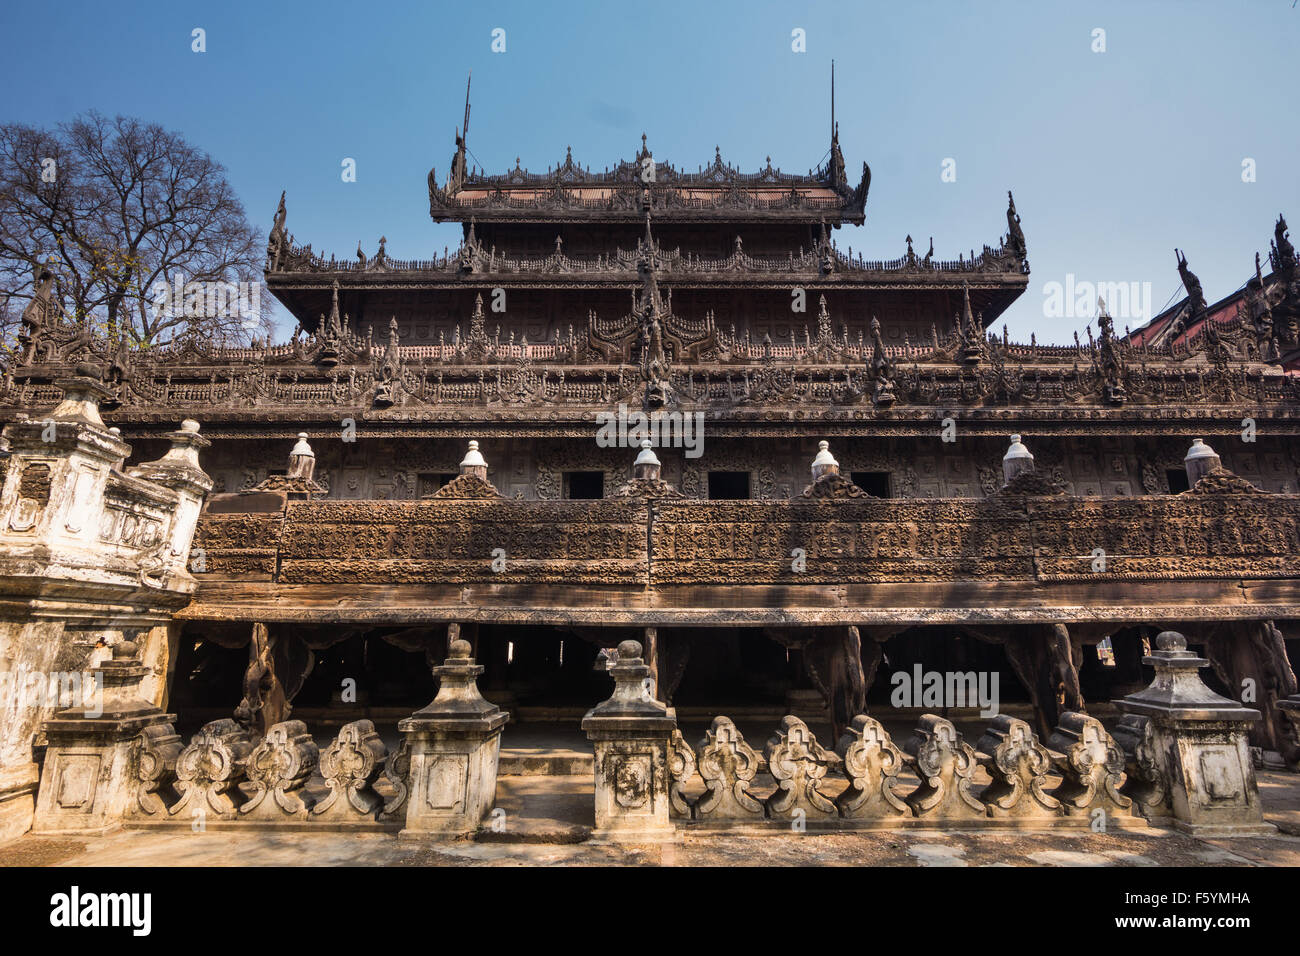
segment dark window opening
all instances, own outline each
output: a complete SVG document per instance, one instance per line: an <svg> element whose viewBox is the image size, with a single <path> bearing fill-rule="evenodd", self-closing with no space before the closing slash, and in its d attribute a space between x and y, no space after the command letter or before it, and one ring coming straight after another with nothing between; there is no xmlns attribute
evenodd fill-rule
<svg viewBox="0 0 1300 956"><path fill-rule="evenodd" d="M287 476L287 469L268 469L268 476Z"/></svg>
<svg viewBox="0 0 1300 956"><path fill-rule="evenodd" d="M1178 494L1189 490L1190 486L1185 469L1167 469L1166 474L1171 494Z"/></svg>
<svg viewBox="0 0 1300 956"><path fill-rule="evenodd" d="M573 471L564 473L564 482L567 498L573 500L585 500L600 499L604 497L604 473L600 471Z"/></svg>
<svg viewBox="0 0 1300 956"><path fill-rule="evenodd" d="M458 473L420 473L418 477L418 488L420 496L431 495L443 487L456 477Z"/></svg>
<svg viewBox="0 0 1300 956"><path fill-rule="evenodd" d="M711 471L708 475L708 497L712 500L742 500L750 498L750 473L742 471Z"/></svg>
<svg viewBox="0 0 1300 956"><path fill-rule="evenodd" d="M875 472L855 471L851 473L851 481L868 494L878 498L890 498L890 477L888 472Z"/></svg>

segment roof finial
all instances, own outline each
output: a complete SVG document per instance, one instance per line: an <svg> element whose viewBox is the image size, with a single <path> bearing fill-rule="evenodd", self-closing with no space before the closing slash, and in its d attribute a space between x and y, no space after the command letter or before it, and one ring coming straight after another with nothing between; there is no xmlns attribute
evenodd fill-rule
<svg viewBox="0 0 1300 956"><path fill-rule="evenodd" d="M835 121L835 94L834 71L834 59L832 59L831 68L831 119L832 143L837 142L837 129Z"/></svg>
<svg viewBox="0 0 1300 956"><path fill-rule="evenodd" d="M462 132L462 145L467 147L467 142L468 128L470 116L470 86L472 78L472 70L467 73L467 85L466 102Z"/></svg>

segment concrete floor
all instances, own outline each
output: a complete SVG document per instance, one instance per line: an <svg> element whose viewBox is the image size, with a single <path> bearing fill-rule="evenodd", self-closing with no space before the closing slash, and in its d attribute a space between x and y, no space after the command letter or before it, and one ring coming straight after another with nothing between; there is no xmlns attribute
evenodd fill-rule
<svg viewBox="0 0 1300 956"><path fill-rule="evenodd" d="M647 865L658 866L1134 866L1300 866L1300 838L1281 834L1267 838L1200 840L1166 830L1117 831L1106 834L1072 831L1033 833L962 833L917 830L856 834L786 834L742 835L687 833L666 845L616 847L585 842L552 842L581 837L566 819L577 815L577 806L591 807L587 778L553 778L545 800L503 779L500 798L518 840L543 839L549 842L469 841L411 846L389 834L153 831L125 830L94 838L24 837L0 847L0 865L35 866L426 866ZM545 807L548 814L528 820L517 804Z"/></svg>

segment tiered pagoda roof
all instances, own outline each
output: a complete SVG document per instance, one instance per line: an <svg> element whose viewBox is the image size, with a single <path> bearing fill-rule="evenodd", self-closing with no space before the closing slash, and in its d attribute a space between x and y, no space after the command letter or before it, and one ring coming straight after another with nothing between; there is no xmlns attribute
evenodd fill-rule
<svg viewBox="0 0 1300 956"><path fill-rule="evenodd" d="M692 173L654 159L642 135L642 145L635 158L597 172L574 161L569 149L563 162L541 174L524 170L517 158L515 168L495 176L473 169L464 171L463 144L453 161L448 181L439 187L435 168L429 174L430 216L436 221L526 222L637 221L648 211L664 221L737 222L771 220L838 225L842 223L863 224L871 174L865 161L856 187L849 181L837 136L833 137L829 159L819 168L806 174L790 174L773 167L769 156L765 168L748 174L723 161L719 147L712 162Z"/></svg>

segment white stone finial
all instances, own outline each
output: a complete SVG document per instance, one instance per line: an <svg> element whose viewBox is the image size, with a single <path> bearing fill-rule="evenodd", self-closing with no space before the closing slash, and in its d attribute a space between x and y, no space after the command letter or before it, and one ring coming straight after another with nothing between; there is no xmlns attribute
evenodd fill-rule
<svg viewBox="0 0 1300 956"><path fill-rule="evenodd" d="M298 456L302 456L315 457L314 452L308 442L308 433L301 432L297 434L297 441L290 453L291 457Z"/></svg>
<svg viewBox="0 0 1300 956"><path fill-rule="evenodd" d="M308 433L300 431L297 435L297 441L289 454L289 466L287 474L289 478L309 481L313 478L316 457L308 441Z"/></svg>
<svg viewBox="0 0 1300 956"><path fill-rule="evenodd" d="M838 473L839 464L829 450L829 441L823 440L819 442L819 450L811 465L812 475L814 482L829 473Z"/></svg>
<svg viewBox="0 0 1300 956"><path fill-rule="evenodd" d="M1027 447L1023 444L1019 434L1014 434L1010 436L1011 443L1002 460L1004 472L1004 485L1010 483L1015 477L1024 472L1034 470L1034 457Z"/></svg>
<svg viewBox="0 0 1300 956"><path fill-rule="evenodd" d="M1188 479L1189 487L1194 487L1203 476L1222 466L1220 456L1200 438L1195 438L1184 460L1184 464Z"/></svg>
<svg viewBox="0 0 1300 956"><path fill-rule="evenodd" d="M180 431L187 433L196 434L200 431L200 423L194 419L184 419L181 424Z"/></svg>
<svg viewBox="0 0 1300 956"><path fill-rule="evenodd" d="M1012 434L1010 438L1011 443L1007 451L1004 456L1003 461L1015 459L1028 459L1032 461L1034 456L1022 442L1021 434Z"/></svg>
<svg viewBox="0 0 1300 956"><path fill-rule="evenodd" d="M470 440L468 444L468 450L460 464L461 469L476 467L487 468L487 463L479 451L479 443L475 440Z"/></svg>
<svg viewBox="0 0 1300 956"><path fill-rule="evenodd" d="M634 462L634 466L648 465L659 466L661 463L652 448L652 442L648 439L643 439L640 444L641 450Z"/></svg>
<svg viewBox="0 0 1300 956"><path fill-rule="evenodd" d="M650 439L642 439L640 444L641 450L635 460L633 471L634 477L638 479L656 480L660 477L661 463L653 450Z"/></svg>

